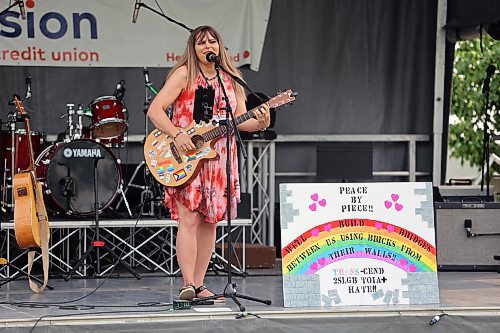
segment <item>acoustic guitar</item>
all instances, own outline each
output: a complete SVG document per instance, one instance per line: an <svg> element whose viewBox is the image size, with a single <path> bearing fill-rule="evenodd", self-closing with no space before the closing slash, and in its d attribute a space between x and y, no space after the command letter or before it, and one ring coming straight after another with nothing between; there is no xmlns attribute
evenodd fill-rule
<svg viewBox="0 0 500 333"><path fill-rule="evenodd" d="M50 236L47 213L43 199L42 185L37 180L32 143L30 137L30 122L23 105L17 96L14 96L14 102L19 115L24 118L25 128L28 138L29 167L27 169L15 174L13 178L14 196L14 227L16 240L20 248L24 249L28 248L41 247L41 228L44 227L48 238Z"/></svg>
<svg viewBox="0 0 500 333"><path fill-rule="evenodd" d="M168 187L182 187L187 185L196 177L200 170L202 165L206 160L218 158L218 154L214 149L214 144L226 133L226 126L221 126L217 123L211 122L207 123L203 122L197 123L193 121L190 125L183 129L186 134L190 136L191 140L196 147L196 149L188 151L184 151L177 146L173 138L157 129L153 130L146 139L144 149L145 161L152 174L158 182ZM267 102L271 108L276 108L291 103L296 99L297 93L288 90L273 97ZM257 107L236 118L235 117L236 126L255 116Z"/></svg>

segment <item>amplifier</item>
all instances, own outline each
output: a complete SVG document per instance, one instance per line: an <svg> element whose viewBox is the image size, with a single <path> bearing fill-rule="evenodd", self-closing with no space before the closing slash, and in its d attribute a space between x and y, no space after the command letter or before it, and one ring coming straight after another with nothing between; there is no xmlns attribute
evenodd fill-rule
<svg viewBox="0 0 500 333"><path fill-rule="evenodd" d="M485 184L481 192L481 185L442 185L438 186L440 195L441 195L445 202L484 202L493 201L494 189L494 185L489 185L489 197L487 196L488 192Z"/></svg>
<svg viewBox="0 0 500 333"><path fill-rule="evenodd" d="M489 202L487 203L449 203L435 203L436 231L437 262L439 270L500 270L500 263L494 257L500 255L500 203Z"/></svg>

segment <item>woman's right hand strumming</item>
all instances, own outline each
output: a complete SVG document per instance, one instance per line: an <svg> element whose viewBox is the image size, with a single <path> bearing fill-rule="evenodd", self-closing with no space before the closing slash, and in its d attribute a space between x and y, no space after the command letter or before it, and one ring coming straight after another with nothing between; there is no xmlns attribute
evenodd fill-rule
<svg viewBox="0 0 500 333"><path fill-rule="evenodd" d="M173 137L174 141L178 147L184 151L188 151L196 148L194 144L192 142L190 136L185 133L181 128L178 133Z"/></svg>

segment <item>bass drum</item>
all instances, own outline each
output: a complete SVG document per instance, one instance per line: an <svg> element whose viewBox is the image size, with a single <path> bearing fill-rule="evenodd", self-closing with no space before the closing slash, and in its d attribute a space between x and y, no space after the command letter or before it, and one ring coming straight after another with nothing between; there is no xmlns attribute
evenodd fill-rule
<svg viewBox="0 0 500 333"><path fill-rule="evenodd" d="M39 179L45 184L49 200L47 203L48 209L56 213L61 212L71 215L88 216L95 214L94 201L94 161L97 161L98 205L99 211L106 209L117 195L121 180L121 171L116 158L108 148L97 142L90 140L81 139L65 143L57 143L46 149L39 155L35 162Z"/></svg>

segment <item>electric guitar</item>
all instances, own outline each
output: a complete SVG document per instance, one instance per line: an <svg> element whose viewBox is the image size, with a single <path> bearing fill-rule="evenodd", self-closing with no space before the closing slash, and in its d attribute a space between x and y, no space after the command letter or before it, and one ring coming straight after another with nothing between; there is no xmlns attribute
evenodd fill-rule
<svg viewBox="0 0 500 333"><path fill-rule="evenodd" d="M186 134L190 136L191 140L196 147L196 149L188 151L184 151L177 146L173 138L157 129L153 130L146 139L144 147L144 154L146 163L151 173L158 182L168 187L182 187L187 185L196 177L200 170L202 165L206 160L218 158L218 154L214 149L214 144L226 133L226 127L217 124L201 122L197 124L193 121L190 125L183 129ZM276 108L291 103L296 99L297 93L288 90L273 97L267 102L271 108ZM236 118L234 122L238 125L255 116L257 107Z"/></svg>
<svg viewBox="0 0 500 333"><path fill-rule="evenodd" d="M16 94L13 99L19 115L24 118L25 129L28 136L28 150L30 163L28 169L21 171L13 176L14 198L14 227L16 240L20 248L24 248L42 247L41 234L41 228L45 228L44 232L47 234L47 241L50 234L49 229L47 213L43 199L42 185L37 180L32 143L30 137L30 122L23 105Z"/></svg>

